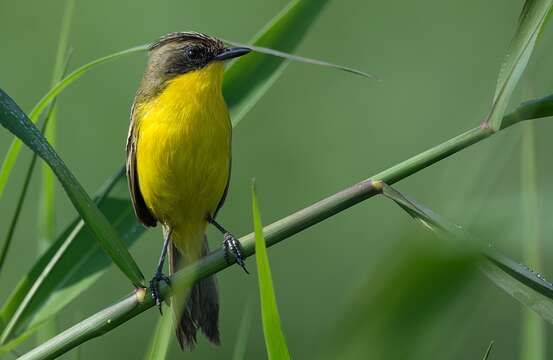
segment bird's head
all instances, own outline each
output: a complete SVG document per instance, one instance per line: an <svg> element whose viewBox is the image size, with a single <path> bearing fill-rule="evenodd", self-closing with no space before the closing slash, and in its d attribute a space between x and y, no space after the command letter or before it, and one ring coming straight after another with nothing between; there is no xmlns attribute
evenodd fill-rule
<svg viewBox="0 0 553 360"><path fill-rule="evenodd" d="M204 34L196 32L176 32L165 35L149 46L149 60L147 69L144 78L144 82L153 90L159 90L167 81L184 74L202 69L213 63L220 63L249 53L251 50L245 47L226 47L222 41L214 37Z"/></svg>
<svg viewBox="0 0 553 360"><path fill-rule="evenodd" d="M246 54L250 52L250 48L241 47L227 48L221 40L202 33L194 32L176 32L164 36L154 43L150 45L149 50L150 60L160 67L168 74L183 74L190 71L200 69L215 61L222 61L238 57Z"/></svg>

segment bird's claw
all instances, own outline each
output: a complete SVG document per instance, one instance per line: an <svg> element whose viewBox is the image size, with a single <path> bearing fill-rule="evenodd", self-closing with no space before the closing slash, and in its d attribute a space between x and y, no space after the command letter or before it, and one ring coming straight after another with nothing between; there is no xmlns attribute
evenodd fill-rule
<svg viewBox="0 0 553 360"><path fill-rule="evenodd" d="M231 233L227 232L224 235L223 246L225 253L225 258L228 264L232 263L230 257L232 255L236 261L237 264L241 266L244 271L248 274L249 273L245 265L245 258L242 253L242 249L240 243Z"/></svg>
<svg viewBox="0 0 553 360"><path fill-rule="evenodd" d="M169 286L171 286L171 282L170 278L162 273L156 273L156 274L150 281L150 289L151 295L154 301L156 306L158 306L161 315L163 315L162 310L162 302L161 295L159 287L159 283L163 281L164 282Z"/></svg>

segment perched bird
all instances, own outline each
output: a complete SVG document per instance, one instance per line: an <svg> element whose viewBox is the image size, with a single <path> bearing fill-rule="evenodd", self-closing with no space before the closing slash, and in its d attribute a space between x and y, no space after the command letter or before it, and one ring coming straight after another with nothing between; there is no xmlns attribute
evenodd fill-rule
<svg viewBox="0 0 553 360"><path fill-rule="evenodd" d="M178 32L165 35L149 47L149 61L131 110L131 119L126 148L127 157L126 166L128 182L135 213L142 224L151 228L159 222L163 230L164 242L157 270L150 284L150 291L161 311L159 284L162 280L169 284L169 278L163 274L164 261L168 252L170 274L205 255L208 251L205 233L208 223L212 224L225 235L223 244L230 261L230 255L246 270L239 243L225 228L215 221L216 214L223 204L228 189L231 165L231 125L228 110L222 94L222 84L225 61L247 54L251 49L242 47L229 48L219 39L196 32ZM183 300L176 293L172 300L172 310L179 309L176 314L176 333L182 349L195 346L197 329L201 330L212 343L219 343L218 317L219 307L216 279L211 277L198 281Z"/></svg>

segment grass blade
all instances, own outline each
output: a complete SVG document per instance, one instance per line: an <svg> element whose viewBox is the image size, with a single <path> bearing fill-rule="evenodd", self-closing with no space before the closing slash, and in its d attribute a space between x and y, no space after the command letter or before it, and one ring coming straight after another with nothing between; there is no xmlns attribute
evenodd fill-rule
<svg viewBox="0 0 553 360"><path fill-rule="evenodd" d="M502 119L506 110L511 96L528 63L530 57L532 53L541 28L552 5L552 0L526 0L519 19L519 23L500 71L491 110L485 123L497 132L501 127Z"/></svg>
<svg viewBox="0 0 553 360"><path fill-rule="evenodd" d="M159 318L147 355L145 356L145 360L161 360L166 359L167 354L169 347L171 338L173 337L173 326L172 313L169 311L165 311L163 315Z"/></svg>
<svg viewBox="0 0 553 360"><path fill-rule="evenodd" d="M483 254L488 261L481 264L480 269L489 279L510 295L520 302L533 310L548 322L553 323L553 284L531 269L514 261L495 250L490 245L483 249L483 242L474 238L461 227L450 222L437 214L408 198L393 188L381 182L383 195L394 201L422 225L426 228L446 239L454 239L475 246L479 246Z"/></svg>
<svg viewBox="0 0 553 360"><path fill-rule="evenodd" d="M148 45L141 45L118 52L92 61L80 67L72 72L46 93L30 112L29 117L32 123L36 123L39 117L42 113L58 94L91 69L96 66L129 54L145 51ZM11 172L21 150L22 141L16 138L12 142L4 158L0 172L0 198L1 198L9 178Z"/></svg>
<svg viewBox="0 0 553 360"><path fill-rule="evenodd" d="M16 207L13 214L0 255L0 273L1 271L8 253L19 218L26 195L27 195L30 182L35 166L37 158L37 154L33 153L32 157L27 170L25 176L19 197L17 201ZM53 110L53 106L51 106L42 126L41 132L43 132L49 120Z"/></svg>
<svg viewBox="0 0 553 360"><path fill-rule="evenodd" d="M42 165L42 177L40 194L38 206L38 255L42 254L55 239L56 233L55 192L55 183L54 174L44 162ZM66 56L71 25L75 4L75 0L66 0L56 54L51 83L51 87L61 80L66 73L68 61L63 61ZM57 101L52 101L45 128L42 132L54 148L56 141L57 113ZM57 327L56 318L49 321L36 333L35 343L41 343L56 335L57 331ZM36 154L33 154L33 158L36 159ZM31 167L30 171L34 171Z"/></svg>
<svg viewBox="0 0 553 360"><path fill-rule="evenodd" d="M493 339L492 341L490 341L489 345L483 357L483 360L488 360L493 348L494 343Z"/></svg>
<svg viewBox="0 0 553 360"><path fill-rule="evenodd" d="M523 243L523 261L537 271L541 271L541 253L539 237L540 230L536 166L536 156L535 131L533 122L524 125L521 154L521 189L523 208L522 216L523 222L523 233L526 239ZM531 360L545 360L546 339L545 334L545 323L538 315L526 308L523 308L523 320L521 336L521 358Z"/></svg>
<svg viewBox="0 0 553 360"><path fill-rule="evenodd" d="M55 182L53 173L45 163L42 167L42 181L38 208L39 210L38 239L39 255L55 240L56 231L55 228ZM62 79L65 74L67 67L67 61L64 60L68 51L68 42L73 14L75 5L75 0L66 0L64 12L62 19L61 27L55 59L51 83L51 88ZM47 140L55 147L56 140L57 106L55 102L51 102L52 110L48 117L48 123L44 132Z"/></svg>
<svg viewBox="0 0 553 360"><path fill-rule="evenodd" d="M281 327L281 323L276 301L269 261L267 253L265 240L263 234L262 226L255 188L252 184L252 213L255 238L255 245L258 275L262 318L264 335L267 353L269 359L290 359L287 344Z"/></svg>
<svg viewBox="0 0 553 360"><path fill-rule="evenodd" d="M223 92L226 100L231 110L231 119L234 126L240 122L245 115L267 91L281 75L288 62L281 58L259 53L253 53L239 59L230 65L225 74L223 86ZM309 28L326 4L328 0L295 0L290 3L257 34L251 42L254 46L271 48L290 53L295 49L304 38Z"/></svg>
<svg viewBox="0 0 553 360"><path fill-rule="evenodd" d="M13 214L2 248L0 255L0 274L2 269L8 253L19 218L22 208L28 189L37 158L36 154L33 154L31 161L25 175L21 192L17 201L16 207Z"/></svg>
<svg viewBox="0 0 553 360"><path fill-rule="evenodd" d="M62 184L71 201L86 223L94 233L97 240L103 248L111 257L124 274L128 277L135 286L142 286L144 278L138 266L117 234L103 214L99 211L81 185L52 148L42 134L10 97L4 91L0 90L0 123L19 138L42 158L46 161Z"/></svg>
<svg viewBox="0 0 553 360"><path fill-rule="evenodd" d="M24 335L30 329L36 328L56 313L79 295L98 279L107 269L111 264L111 260L102 250L89 228L85 227L82 220L76 219L58 238L54 244L45 252L31 270L20 282L0 310L0 323L2 331L0 337L0 345ZM119 176L110 179L96 197L100 209L105 213L128 246L132 245L145 230L137 223L129 200L123 200L107 197L113 187L119 184L124 184L124 171L120 171Z"/></svg>
<svg viewBox="0 0 553 360"><path fill-rule="evenodd" d="M291 54L269 48L246 44L230 41L224 40L224 42L232 46L247 47L258 53L265 54L292 61L302 63L320 66L335 69L368 78L378 80L375 76L359 70L349 67L324 61Z"/></svg>
<svg viewBox="0 0 553 360"><path fill-rule="evenodd" d="M33 153L31 161L27 170L23 184L9 228L4 243L0 256L0 271L1 271L12 241L15 229L17 225L24 201L25 201L32 174L33 174L37 158L37 154ZM52 119L55 110L56 98L54 98L45 117L44 122L41 128L41 132L44 133L49 123ZM64 72L67 68L71 54L68 54L62 69ZM60 77L64 76L61 72Z"/></svg>
<svg viewBox="0 0 553 360"><path fill-rule="evenodd" d="M546 96L522 102L514 111L504 117L502 124L502 129L521 121L541 118L553 116L553 94L551 94Z"/></svg>
<svg viewBox="0 0 553 360"><path fill-rule="evenodd" d="M243 360L247 358L245 357L247 344L250 333L252 316L251 305L252 302L251 297L249 297L244 308L240 325L238 332L232 359L235 360Z"/></svg>

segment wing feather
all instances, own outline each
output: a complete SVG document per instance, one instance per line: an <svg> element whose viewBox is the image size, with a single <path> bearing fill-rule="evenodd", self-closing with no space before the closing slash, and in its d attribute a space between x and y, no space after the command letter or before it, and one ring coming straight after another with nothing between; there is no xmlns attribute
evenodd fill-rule
<svg viewBox="0 0 553 360"><path fill-rule="evenodd" d="M142 224L148 227L152 227L156 226L157 220L148 208L141 193L138 179L136 155L136 144L139 136L137 128L136 98L131 110L131 117L126 146L126 153L127 157L126 162L126 171L130 195L135 213Z"/></svg>
<svg viewBox="0 0 553 360"><path fill-rule="evenodd" d="M230 117L228 117L229 125L231 130L230 134L231 138L229 142L231 148L229 149L230 159L229 157L228 171L228 175L226 185L223 193L214 213L212 215L214 219L221 208L223 206L227 196L229 188L231 175L232 163L232 127Z"/></svg>

